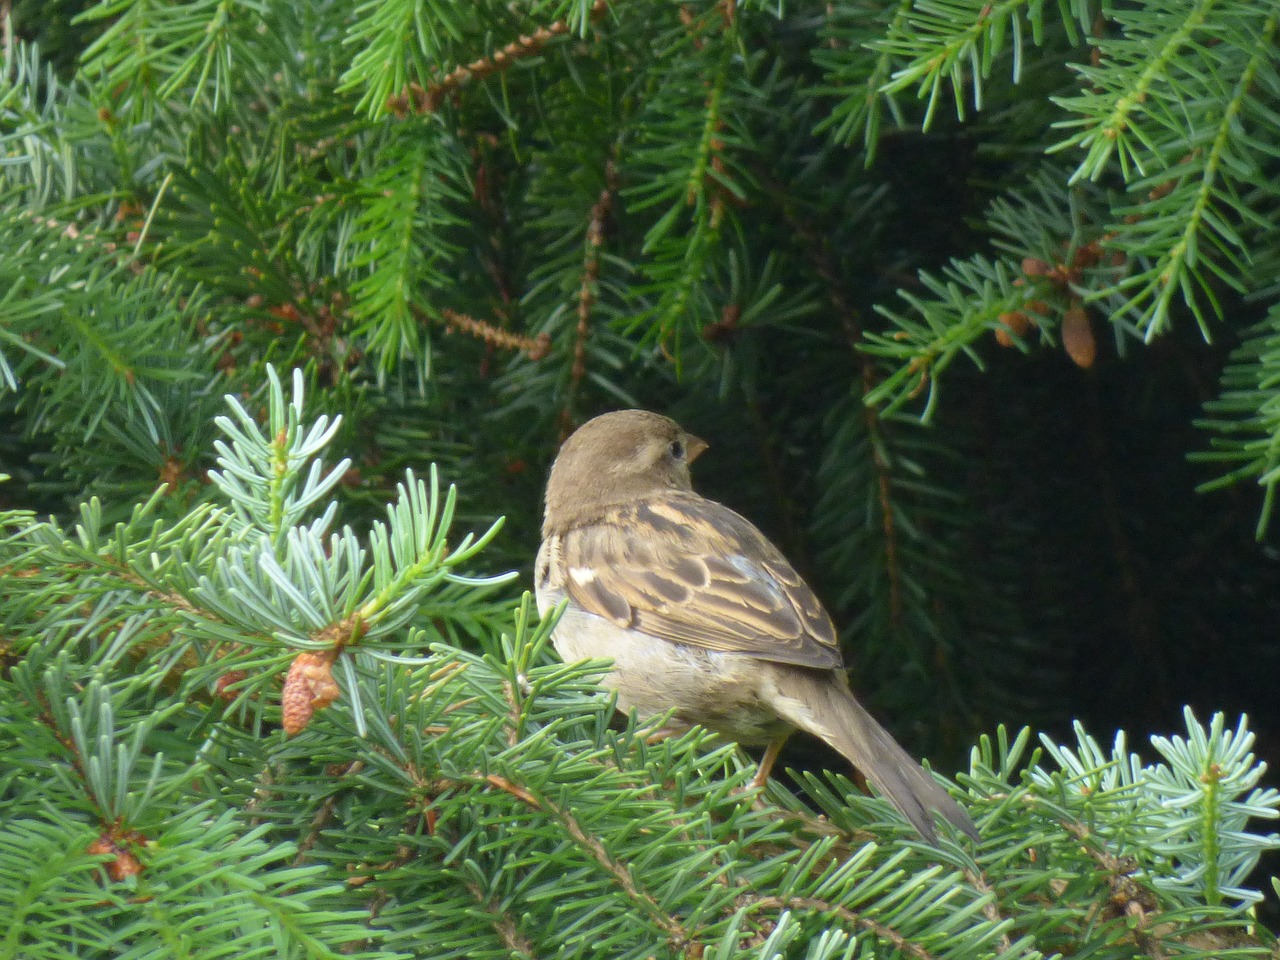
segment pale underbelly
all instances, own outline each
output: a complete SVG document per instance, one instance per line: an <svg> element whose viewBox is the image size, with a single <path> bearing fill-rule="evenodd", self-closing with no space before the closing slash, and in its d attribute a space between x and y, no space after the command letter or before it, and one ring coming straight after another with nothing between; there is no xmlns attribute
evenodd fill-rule
<svg viewBox="0 0 1280 960"><path fill-rule="evenodd" d="M664 640L630 629L621 628L601 617L570 607L565 610L552 636L553 644L566 663L590 659L613 659L614 667L600 682L617 693L619 710L633 711L645 720L672 712L665 727L673 731L699 724L738 742L757 745L767 743L794 728L771 708L761 682L773 672L758 659L740 654L724 653ZM539 591L538 606L544 613L560 601Z"/></svg>

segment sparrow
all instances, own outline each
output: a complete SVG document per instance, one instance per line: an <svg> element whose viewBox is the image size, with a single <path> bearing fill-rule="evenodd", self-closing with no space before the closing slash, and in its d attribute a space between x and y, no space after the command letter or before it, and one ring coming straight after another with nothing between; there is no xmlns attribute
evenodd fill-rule
<svg viewBox="0 0 1280 960"><path fill-rule="evenodd" d="M767 747L752 785L763 786L786 738L798 728L825 741L875 784L927 841L936 843L935 813L976 839L979 835L970 817L857 701L850 690L833 621L810 588L772 543L739 513L693 492L689 466L709 445L664 416L639 409L602 414L584 424L565 441L552 466L546 489L542 540L535 566L536 603L543 617L567 600L551 638L565 662L606 658L614 663L601 682L617 694L617 707L646 719L669 714L663 733L675 733L698 724L739 743Z"/></svg>

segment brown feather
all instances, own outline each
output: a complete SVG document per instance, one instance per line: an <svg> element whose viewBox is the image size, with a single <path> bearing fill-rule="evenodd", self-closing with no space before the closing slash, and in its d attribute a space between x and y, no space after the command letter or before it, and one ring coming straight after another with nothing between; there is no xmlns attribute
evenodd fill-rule
<svg viewBox="0 0 1280 960"><path fill-rule="evenodd" d="M885 795L904 815L927 841L937 842L933 814L940 814L962 831L975 839L981 839L970 816L938 783L857 701L844 683L834 681L832 677L801 670L774 671L778 695L771 702L781 716L794 725L822 739L838 751Z"/></svg>
<svg viewBox="0 0 1280 960"><path fill-rule="evenodd" d="M566 531L563 545L568 595L585 609L622 626L630 625L660 638L717 651L746 654L761 660L830 669L842 666L835 627L812 592L784 558L751 524L728 508L690 492L672 491L640 502L611 506L595 523ZM641 528L656 534L640 546L627 533ZM663 521L657 530L647 521L658 516Z"/></svg>

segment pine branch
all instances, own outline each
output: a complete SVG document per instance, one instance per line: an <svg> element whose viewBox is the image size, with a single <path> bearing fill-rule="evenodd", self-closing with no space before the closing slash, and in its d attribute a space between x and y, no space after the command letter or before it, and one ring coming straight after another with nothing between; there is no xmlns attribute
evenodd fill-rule
<svg viewBox="0 0 1280 960"><path fill-rule="evenodd" d="M887 108L897 127L905 124L902 112L891 91L887 89L894 58L886 47L871 48L882 36L906 36L906 23L914 7L913 0L899 0L896 6L876 3L860 9L850 4L831 4L822 31L824 45L814 51L814 62L823 67L825 83L812 91L815 95L840 97L826 118L818 122L817 131L827 131L835 142L846 146L860 138L866 157L865 164L870 167L875 157L884 113Z"/></svg>
<svg viewBox="0 0 1280 960"><path fill-rule="evenodd" d="M656 339L679 363L682 331L711 323L715 313L702 277L721 242L722 229L732 222L731 204L745 196L747 174L740 159L731 157L730 147L745 149L748 139L737 134L736 99L750 81L736 75L741 67L733 61L737 28L713 10L672 30L658 40L672 53L678 53L683 76L670 78L659 88L650 91L641 119L651 131L649 139L622 158L621 177L630 184L621 190L627 212L633 215L652 208L664 208L660 217L647 228L641 250L648 258L641 266L655 301L652 309L629 319L628 332L643 328L646 338Z"/></svg>
<svg viewBox="0 0 1280 960"><path fill-rule="evenodd" d="M401 359L419 357L425 350L413 305L454 285L448 266L459 250L449 233L463 223L453 207L465 197L461 187L465 176L457 161L457 146L436 124L418 131L393 134L388 145L390 161L379 168L364 185L361 209L354 239L360 251L353 259L352 312L359 324L357 331L387 370L393 368ZM428 298L423 308L430 314L440 313Z"/></svg>
<svg viewBox="0 0 1280 960"><path fill-rule="evenodd" d="M442 100L473 80L479 80L505 69L520 60L541 55L550 41L559 36L568 34L575 30L575 26L569 19L561 19L520 36L489 56L479 58L464 66L458 66L424 88L421 84L411 83L388 100L385 108L401 118L411 112L419 114L434 113L439 107ZM587 14L590 20L598 20L608 9L608 0L593 0ZM584 32L579 25L578 32Z"/></svg>
<svg viewBox="0 0 1280 960"><path fill-rule="evenodd" d="M887 95L915 86L918 99L928 100L922 124L926 130L931 126L946 86L950 86L957 118L964 121L966 93L970 94L975 111L983 110L984 82L991 77L993 67L1010 44L1012 82L1018 83L1023 69L1025 43L1024 32L1029 25L1033 44L1043 45L1046 31L1044 4L1021 0L992 3L981 0L943 0L939 2L904 4L873 48L903 64L874 92ZM1074 37L1076 24L1089 22L1090 6L1080 0L1058 4L1062 27Z"/></svg>
<svg viewBox="0 0 1280 960"><path fill-rule="evenodd" d="M1062 105L1085 116L1062 126L1082 128L1054 149L1077 147L1089 151L1071 179L1099 179L1115 157L1131 192L1146 195L1118 212L1125 215L1109 232L1106 245L1143 265L1114 288L1125 300L1122 307L1149 341L1169 328L1171 308L1180 301L1193 311L1207 340L1210 335L1206 302L1220 318L1218 283L1243 290L1249 277L1250 233L1270 230L1270 221L1259 209L1276 201L1260 170L1275 157L1262 130L1275 129L1275 114L1258 93L1278 88L1270 53L1278 19L1249 5L1217 10L1202 4L1188 9L1180 22L1164 7L1120 17L1121 38L1099 40L1100 66L1081 70L1097 87L1092 93L1062 100ZM1206 74L1190 62L1189 51L1208 52L1223 68ZM1153 40L1163 43L1158 56L1149 55Z"/></svg>
<svg viewBox="0 0 1280 960"><path fill-rule="evenodd" d="M803 778L815 815L776 782L763 794L742 795L753 770L732 744L714 744L703 729L660 740L633 719L611 732L612 703L595 684L603 663L559 664L545 655L553 619L535 623L529 595L478 653L437 642L419 659L398 652L419 645L403 612L450 578L451 559L470 559L485 543L445 543L450 506L413 485L369 538L367 573L332 573L351 562L349 530L322 551L305 536L322 532L334 507L315 495L327 474L310 466L335 425L304 421L300 376L290 403L277 379L268 383L266 427L239 415L227 428L218 486L236 510L198 506L176 525L151 520L158 496L111 532L90 503L73 538L53 524L10 523L0 547L0 622L28 621L0 679L0 742L21 776L0 772L0 785L16 813L0 831L0 915L9 951L129 936L135 946L171 951L179 941L252 951L268 941L309 956L422 956L422 943L468 956L598 949L620 958L760 955L790 943L823 957L858 941L913 958L1041 955L1046 950L1121 958L1141 949L1208 958L1228 942L1237 956L1264 958L1269 948L1244 930L1256 894L1242 879L1280 839L1248 832L1248 819L1277 817L1280 793L1255 788L1262 774L1243 720L1232 732L1217 715L1206 729L1187 713L1187 737L1152 741L1163 762L1147 767L1119 741L1109 754L1080 728L1075 746L1041 738L1049 763L1026 754L1031 734L981 741L963 786L985 837L981 846L909 842L909 828L884 799L862 796L845 777ZM194 693L231 664L263 674L303 661L341 677L341 699L283 738ZM164 682L183 647L234 639L254 656L225 651L175 685ZM296 637L296 614L319 610L324 598L345 597L352 633L331 623L307 640ZM197 584L177 611L163 592L137 583ZM256 617L273 625L252 638L242 629ZM450 615L465 616L472 601L462 594ZM256 562L240 561L257 537ZM96 601L100 612L68 618ZM207 569L226 580L215 591Z"/></svg>
<svg viewBox="0 0 1280 960"><path fill-rule="evenodd" d="M1260 540L1267 530L1274 505L1276 485L1280 480L1280 413L1274 388L1276 373L1274 369L1280 354L1280 308L1273 308L1266 321L1247 331L1244 343L1234 351L1222 375L1221 395L1205 404L1205 416L1197 425L1214 432L1208 451L1194 455L1195 459L1225 465L1229 471L1201 488L1215 489L1252 477L1264 490L1264 499L1256 529Z"/></svg>

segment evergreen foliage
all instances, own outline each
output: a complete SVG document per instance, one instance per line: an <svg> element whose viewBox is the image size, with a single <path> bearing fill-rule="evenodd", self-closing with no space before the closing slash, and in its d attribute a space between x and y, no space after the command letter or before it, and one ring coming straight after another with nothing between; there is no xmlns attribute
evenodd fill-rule
<svg viewBox="0 0 1280 960"><path fill-rule="evenodd" d="M1187 737L1153 738L1159 761L1147 766L1118 739L1110 754L1080 727L1075 745L984 736L960 782L985 839L977 849L963 837L925 845L886 801L861 796L847 777L805 775L812 810L774 781L759 798L737 747L712 743L704 730L652 742L635 722L610 730L614 706L593 684L601 664L564 665L547 654L548 620L534 624L528 593L515 608L486 599L503 579L469 573L493 532L449 541L454 497L408 475L395 505L363 536L336 525L332 490L348 465L326 469L319 458L339 427L325 418L305 423L300 372L290 402L271 370L267 422L260 428L229 395L213 495L173 521L161 517L159 493L113 526L91 500L72 529L10 511L0 552L6 619L0 722L6 816L0 839L0 957L126 956L469 957L499 956L952 957L1088 955L1272 956L1273 945L1249 918L1261 895L1245 878L1280 837L1250 832L1248 819L1280 816L1280 792L1257 787L1262 773L1243 719L1233 731L1217 713L1206 728L1187 710Z"/></svg>
<svg viewBox="0 0 1280 960"><path fill-rule="evenodd" d="M1140 761L1119 738L1109 753L1068 718L1141 709L1161 731L1213 674L1266 736L1277 652L1262 627L1280 614L1269 522L1280 471L1278 318L1280 85L1273 0L863 0L766 2L132 0L12 2L5 13L0 91L0 565L0 956L685 956L689 957L1272 956L1252 869L1274 842L1245 821L1276 814L1248 728L1194 718ZM518 586L538 543L540 485L557 440L592 413L626 404L663 410L714 442L696 483L760 523L812 582L841 626L856 689L941 770L970 764L956 786L984 830L982 846L922 847L887 806L840 778L802 772L753 800L745 757L698 734L653 744L633 724L617 729L587 665L559 665ZM1195 484L1227 492L1182 499Z"/></svg>

